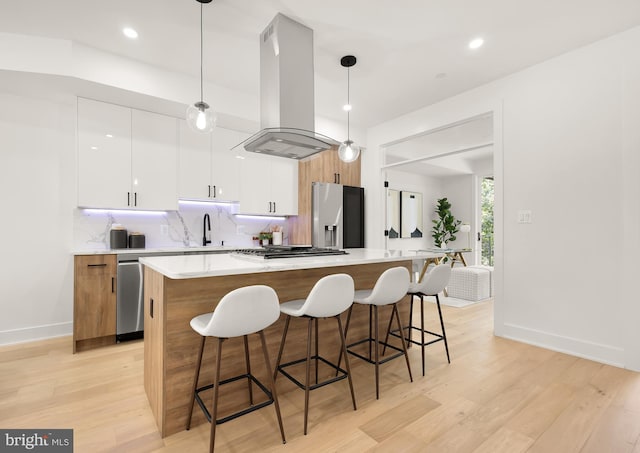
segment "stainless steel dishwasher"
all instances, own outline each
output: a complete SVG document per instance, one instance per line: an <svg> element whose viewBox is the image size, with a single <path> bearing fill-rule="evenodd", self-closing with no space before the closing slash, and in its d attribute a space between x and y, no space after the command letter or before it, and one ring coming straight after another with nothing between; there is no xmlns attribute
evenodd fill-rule
<svg viewBox="0 0 640 453"><path fill-rule="evenodd" d="M138 262L138 258L142 255L134 254L119 254L117 257L117 282L116 327L116 342L135 339L143 337L144 319L143 290L143 272L142 265Z"/></svg>

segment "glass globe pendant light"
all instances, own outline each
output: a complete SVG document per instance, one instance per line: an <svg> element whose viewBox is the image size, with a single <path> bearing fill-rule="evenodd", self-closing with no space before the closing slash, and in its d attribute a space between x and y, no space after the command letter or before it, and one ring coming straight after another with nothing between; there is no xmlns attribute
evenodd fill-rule
<svg viewBox="0 0 640 453"><path fill-rule="evenodd" d="M200 3L200 101L188 106L186 113L186 119L189 126L194 130L199 132L208 133L212 131L215 124L214 113L210 110L210 106L203 100L203 12L202 8L204 3L209 3L213 0L195 0Z"/></svg>
<svg viewBox="0 0 640 453"><path fill-rule="evenodd" d="M347 139L338 147L338 155L341 161L348 163L353 162L358 159L360 152L360 147L354 144L354 142L350 140L350 112L351 108L350 99L350 86L349 69L356 64L356 56L348 55L341 58L341 65L347 68L348 81L347 86L347 103L343 108L347 113Z"/></svg>

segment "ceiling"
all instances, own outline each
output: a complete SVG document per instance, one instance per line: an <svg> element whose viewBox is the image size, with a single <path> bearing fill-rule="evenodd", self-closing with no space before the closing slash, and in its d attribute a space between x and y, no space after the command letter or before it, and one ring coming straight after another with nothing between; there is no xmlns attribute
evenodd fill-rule
<svg viewBox="0 0 640 453"><path fill-rule="evenodd" d="M456 1L416 0L215 0L204 7L205 42L204 46L205 78L212 83L258 96L259 85L259 34L275 15L280 12L312 28L315 40L316 114L335 119L345 119L341 106L346 102L346 71L338 62L343 55L352 54L358 58L358 64L351 69L351 121L355 126L370 127L584 45L640 24L640 0L541 0L528 2L509 0L460 0ZM0 32L27 34L67 39L170 70L199 75L199 3L194 0L30 0L5 2L0 5ZM139 38L133 42L122 35L121 28L128 25L139 31ZM467 43L476 36L484 37L485 45L476 51L468 50Z"/></svg>

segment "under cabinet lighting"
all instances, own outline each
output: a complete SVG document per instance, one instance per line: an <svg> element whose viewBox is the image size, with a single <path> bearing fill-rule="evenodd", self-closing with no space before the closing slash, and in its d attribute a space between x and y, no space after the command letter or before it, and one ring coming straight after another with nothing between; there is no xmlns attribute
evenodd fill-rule
<svg viewBox="0 0 640 453"><path fill-rule="evenodd" d="M235 217L240 218L246 219L263 220L279 220L283 221L287 218L283 216L271 216L253 215L235 214Z"/></svg>
<svg viewBox="0 0 640 453"><path fill-rule="evenodd" d="M236 202L228 201L207 201L193 200L182 199L178 200L179 205L180 204L190 205L205 206L220 205L225 206L229 206L234 204Z"/></svg>
<svg viewBox="0 0 640 453"><path fill-rule="evenodd" d="M88 214L105 214L109 213L114 214L122 214L145 215L153 215L151 216L165 215L168 213L164 211L152 211L142 210L110 209L84 208L83 207L83 211Z"/></svg>

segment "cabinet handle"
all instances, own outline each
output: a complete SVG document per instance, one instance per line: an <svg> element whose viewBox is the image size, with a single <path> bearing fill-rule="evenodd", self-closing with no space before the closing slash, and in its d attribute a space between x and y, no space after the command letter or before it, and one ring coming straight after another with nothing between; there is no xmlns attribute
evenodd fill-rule
<svg viewBox="0 0 640 453"><path fill-rule="evenodd" d="M338 172L337 176L338 178L338 184L342 183L341 182L341 176Z"/></svg>
<svg viewBox="0 0 640 453"><path fill-rule="evenodd" d="M99 264L88 264L87 267L104 267L108 265L105 263L101 263Z"/></svg>
<svg viewBox="0 0 640 453"><path fill-rule="evenodd" d="M114 293L115 282L115 278L113 276L111 279L111 292Z"/></svg>
<svg viewBox="0 0 640 453"><path fill-rule="evenodd" d="M277 212L276 211L276 202L273 202L273 213Z"/></svg>
<svg viewBox="0 0 640 453"><path fill-rule="evenodd" d="M150 300L150 317L153 318L154 316L154 301L152 297Z"/></svg>
<svg viewBox="0 0 640 453"><path fill-rule="evenodd" d="M213 197L216 198L217 194L216 196L216 187L214 184L213 189L214 189L213 193Z"/></svg>
<svg viewBox="0 0 640 453"><path fill-rule="evenodd" d="M130 206L130 192L127 192L127 206Z"/></svg>
<svg viewBox="0 0 640 453"><path fill-rule="evenodd" d="M211 198L211 185L208 185L208 197Z"/></svg>
<svg viewBox="0 0 640 453"><path fill-rule="evenodd" d="M134 195L134 206L138 207L137 206L137 192L135 192Z"/></svg>
<svg viewBox="0 0 640 453"><path fill-rule="evenodd" d="M268 212L271 213L272 211L272 202L269 202L269 208Z"/></svg>
<svg viewBox="0 0 640 453"><path fill-rule="evenodd" d="M334 183L337 183L337 175L338 174L334 173Z"/></svg>

